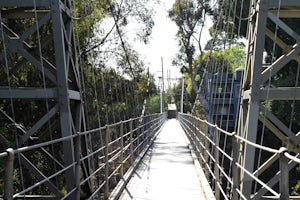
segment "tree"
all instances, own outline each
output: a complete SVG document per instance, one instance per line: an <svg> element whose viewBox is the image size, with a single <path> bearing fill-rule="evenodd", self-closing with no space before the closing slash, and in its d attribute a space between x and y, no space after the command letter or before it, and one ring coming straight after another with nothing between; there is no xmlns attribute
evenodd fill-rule
<svg viewBox="0 0 300 200"><path fill-rule="evenodd" d="M86 112L88 128L96 127L135 116L140 115L142 100L148 96L144 91L140 92L137 84L140 79L144 65L139 56L131 47L129 42L125 42L126 26L134 19L144 26L137 31L137 37L146 42L151 33L153 22L151 16L151 7L147 7L147 1L143 0L125 1L116 1L101 0L97 1L89 0L84 1L74 0L72 14L75 27L76 42L79 47L80 65L83 82L86 86L83 93L86 97L84 104L90 108ZM1 99L0 104L0 152L4 152L7 148L25 146L47 141L61 137L57 119L51 120L37 131L34 136L18 146L15 142L40 119L47 113L47 109L52 108L57 102L56 98L45 102L45 100ZM0 68L0 85L12 88L28 87L39 88L51 88L54 84L46 78L44 84L41 72L31 64L21 55L15 52L7 54L9 77L4 66ZM54 61L54 51L52 37L51 20L39 28L42 46L41 48L43 56L39 54L38 33L31 33L25 42L29 41L28 51L37 58L41 56L47 60L46 65ZM35 18L25 18L32 15L26 15L18 19L10 19L2 16L1 23L9 28L1 31L8 35L20 35L31 27L35 27ZM26 155L39 170L45 173L47 177L56 172L55 164L49 162L48 156L38 151L31 151ZM15 185L18 189L26 187L37 181L36 177L25 169L22 173L17 166L14 170ZM45 149L62 164L63 157L59 145ZM121 66L123 71L110 68L106 61L115 59L114 55L118 55L117 60ZM26 194L42 194L49 193L48 189L41 185ZM110 28L107 32L101 27L104 20L115 18ZM64 177L57 177L56 183L61 191L65 191ZM2 39L0 37L0 50L4 56L4 47ZM4 162L0 160L0 174L3 174ZM0 181L0 191L3 192L3 180L1 176ZM1 59L1 66L5 64L3 55ZM48 12L38 12L39 17L43 15ZM127 73L135 77L133 78L123 75ZM23 174L27 181L21 181ZM134 70L134 76L130 73L136 68L140 70ZM6 13L10 14L12 10L8 9ZM111 50L111 54L102 54ZM51 131L51 138L47 133ZM6 9L1 7L2 11ZM68 29L73 27L64 27Z"/></svg>
<svg viewBox="0 0 300 200"><path fill-rule="evenodd" d="M206 73L212 73L210 74L219 73L233 73L236 69L245 67L245 53L244 46L239 45L235 45L228 49L222 50L217 50L210 52L206 52L196 58L193 64L193 68L198 70L196 72L195 82L200 85L201 80L205 78ZM195 103L197 93L194 92L192 83L192 79L189 73L185 73L185 78L187 86L187 91L190 97L191 104ZM200 102L204 108L206 105L204 97L202 97L201 91L198 95L199 99L196 100L197 105L197 109L200 108ZM201 109L201 114L203 113Z"/></svg>
<svg viewBox="0 0 300 200"><path fill-rule="evenodd" d="M279 57L289 55L285 54L288 49L296 43L299 44L299 42L295 42L295 39L281 26L276 25L269 17L266 24L267 31L264 49L267 54L264 61L268 66L280 61L276 61ZM273 114L292 132L297 133L300 128L299 120L300 118L299 107L300 105L298 100L269 100L265 102L265 109ZM265 89L281 87L295 87L299 86L299 63L296 61L291 61L285 65L282 69L277 72L274 72L269 78L267 82L263 83ZM242 1L237 1L237 10L228 15L232 17L232 21L238 25L232 32L236 34L236 37L241 37L246 36L247 32L247 24L246 26L247 19L250 19L249 12L251 1L247 0ZM278 139L267 127L263 121L260 125L262 129L257 131L260 133L257 135L264 137L263 145L274 148L280 148L284 142ZM281 11L289 8L279 7L280 8L274 7L275 16L280 18L282 24L284 23L297 33L300 33L299 23L300 19L296 17L294 18L285 18L285 16L281 15ZM290 173L290 185L295 185L299 176L294 174L299 173L294 168ZM271 172L276 170L269 170L260 177L263 179L272 176ZM295 194L299 192L300 184L298 180L298 184L294 188L294 192ZM270 158L265 152L260 155L262 160ZM222 7L224 1L220 1L219 7ZM231 34L230 31L225 30L227 35ZM265 37L265 35L259 35L259 37ZM271 40L272 34L275 39ZM289 150L294 151L291 147ZM217 24L217 20L215 20L215 24ZM279 43L277 43L272 40L275 40ZM254 40L249 42L254 43ZM252 9L256 7L253 5ZM262 162L257 165L259 165L264 162Z"/></svg>
<svg viewBox="0 0 300 200"><path fill-rule="evenodd" d="M151 34L154 23L152 18L154 10L150 4L153 3L145 0L107 0L105 6L106 19L96 22L93 30L94 34L94 37L90 38L88 48L82 52L82 56L86 57L88 53L92 51L97 54L97 60L95 62L105 67L117 67L129 76L134 77L145 69L145 65L137 51L135 51L131 43L137 40L147 43ZM130 28L134 27L134 30L127 31Z"/></svg>
<svg viewBox="0 0 300 200"><path fill-rule="evenodd" d="M238 44L242 45L242 42L237 42L242 38L246 37L247 31L249 11L251 0L235 1L229 2L225 0L220 0L214 8L212 12L213 26L209 30L212 39L208 41L205 47L206 50L219 50L224 49L233 44Z"/></svg>
<svg viewBox="0 0 300 200"><path fill-rule="evenodd" d="M171 20L175 22L178 27L177 37L178 37L180 49L176 59L173 61L174 65L180 66L182 72L185 72L189 73L192 81L194 91L196 92L198 91L198 87L195 80L197 74L194 68L193 63L196 53L199 52L201 56L203 53L203 49L200 40L202 32L204 25L206 14L210 12L209 0L176 0L172 8L169 12L169 16Z"/></svg>

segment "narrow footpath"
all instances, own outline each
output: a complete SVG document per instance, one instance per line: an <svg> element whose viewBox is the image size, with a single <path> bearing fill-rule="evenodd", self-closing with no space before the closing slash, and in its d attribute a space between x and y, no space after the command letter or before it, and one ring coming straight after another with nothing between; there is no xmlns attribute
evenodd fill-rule
<svg viewBox="0 0 300 200"><path fill-rule="evenodd" d="M120 198L122 200L191 200L212 199L211 197L207 197L204 191L211 188L207 188L207 184L203 184L198 175L183 131L179 123L175 118L167 121L162 131L158 136L153 145L147 153L136 172L134 174Z"/></svg>

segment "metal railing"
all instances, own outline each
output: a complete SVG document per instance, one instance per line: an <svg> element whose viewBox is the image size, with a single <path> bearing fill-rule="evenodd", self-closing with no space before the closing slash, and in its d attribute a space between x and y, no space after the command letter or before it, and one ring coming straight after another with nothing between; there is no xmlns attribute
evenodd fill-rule
<svg viewBox="0 0 300 200"><path fill-rule="evenodd" d="M290 196L289 187L289 171L291 167L300 163L299 154L295 155L296 156L290 154L284 146L279 149L274 149L250 142L239 136L234 132L228 132L223 130L217 126L191 115L187 114L179 113L178 117L179 121L185 132L191 144L199 162L215 194L216 199L246 199L242 192L242 184L243 177L239 177L242 171L252 179L253 183L258 185L258 191L251 196L251 199L291 199L296 197ZM262 151L267 152L273 156L270 157L279 157L279 172L267 182L263 182L258 175L261 168L252 173L246 170L241 161L241 153L245 144L250 145ZM276 182L279 178L279 185L278 189L273 187ZM262 196L265 194L269 194L272 196Z"/></svg>
<svg viewBox="0 0 300 200"><path fill-rule="evenodd" d="M74 135L15 149L9 148L6 152L0 153L0 160L4 167L4 173L0 177L0 183L3 182L3 193L0 197L5 199L24 198L32 197L32 191L39 186L44 185L57 189L57 194L37 194L33 196L40 198L61 199L68 199L75 196L78 200L81 196L86 199L113 199L117 198L121 190L127 183L132 173L132 169L137 165L163 125L166 119L165 113L161 114L155 114L131 119L84 132L80 132ZM76 161L70 165L64 166L60 163L58 158L53 160L60 166L60 169L52 170L50 174L40 170L39 173L44 176L28 186L21 188L16 188L14 182L14 174L19 166L18 165L17 159L22 159L24 153L34 153L41 148L46 148L52 145L57 145L68 140L73 140L75 149L74 156ZM55 185L55 179L63 176L68 169L73 169L75 176L74 188L66 192L63 185ZM81 140L83 137L88 138L89 146L82 148ZM90 193L83 195L82 186L88 183ZM118 183L120 189L111 193ZM83 150L89 152L83 156ZM33 166L38 170L38 166ZM114 197L109 197L112 193Z"/></svg>

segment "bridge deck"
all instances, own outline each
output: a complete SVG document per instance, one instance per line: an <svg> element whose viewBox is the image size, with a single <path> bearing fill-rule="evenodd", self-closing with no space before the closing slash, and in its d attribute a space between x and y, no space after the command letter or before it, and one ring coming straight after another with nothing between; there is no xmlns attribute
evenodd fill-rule
<svg viewBox="0 0 300 200"><path fill-rule="evenodd" d="M120 197L121 200L125 200L134 199L139 200L178 199L182 200L183 199L195 200L204 199L214 199L212 196L212 192L207 183L205 177L201 176L203 173L200 168L200 177L197 173L191 153L189 149L188 144L183 131L177 120L173 119L167 121L162 131L154 142L154 144L150 149L142 161L140 166L137 170L128 184L126 189Z"/></svg>

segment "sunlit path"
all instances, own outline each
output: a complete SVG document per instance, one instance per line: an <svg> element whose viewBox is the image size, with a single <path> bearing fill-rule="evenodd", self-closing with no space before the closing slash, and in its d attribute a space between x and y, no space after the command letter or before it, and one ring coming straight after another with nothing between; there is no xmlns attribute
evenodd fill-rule
<svg viewBox="0 0 300 200"><path fill-rule="evenodd" d="M200 199L235 200L278 199L283 200L300 199L300 66L300 0L224 0L220 1L200 0L172 0L167 2L146 0L0 0L0 200L25 199L96 200L141 199L186 200ZM177 105L177 120L166 120L175 115L175 105ZM206 32L212 37L204 37Z"/></svg>
<svg viewBox="0 0 300 200"><path fill-rule="evenodd" d="M122 200L131 199L155 200L158 199L187 199L191 200L196 199L208 199L205 195L197 174L194 164L184 133L177 120L173 119L167 121L162 131L157 138L142 162L139 168L133 176L130 182L128 183L127 188L121 196Z"/></svg>

